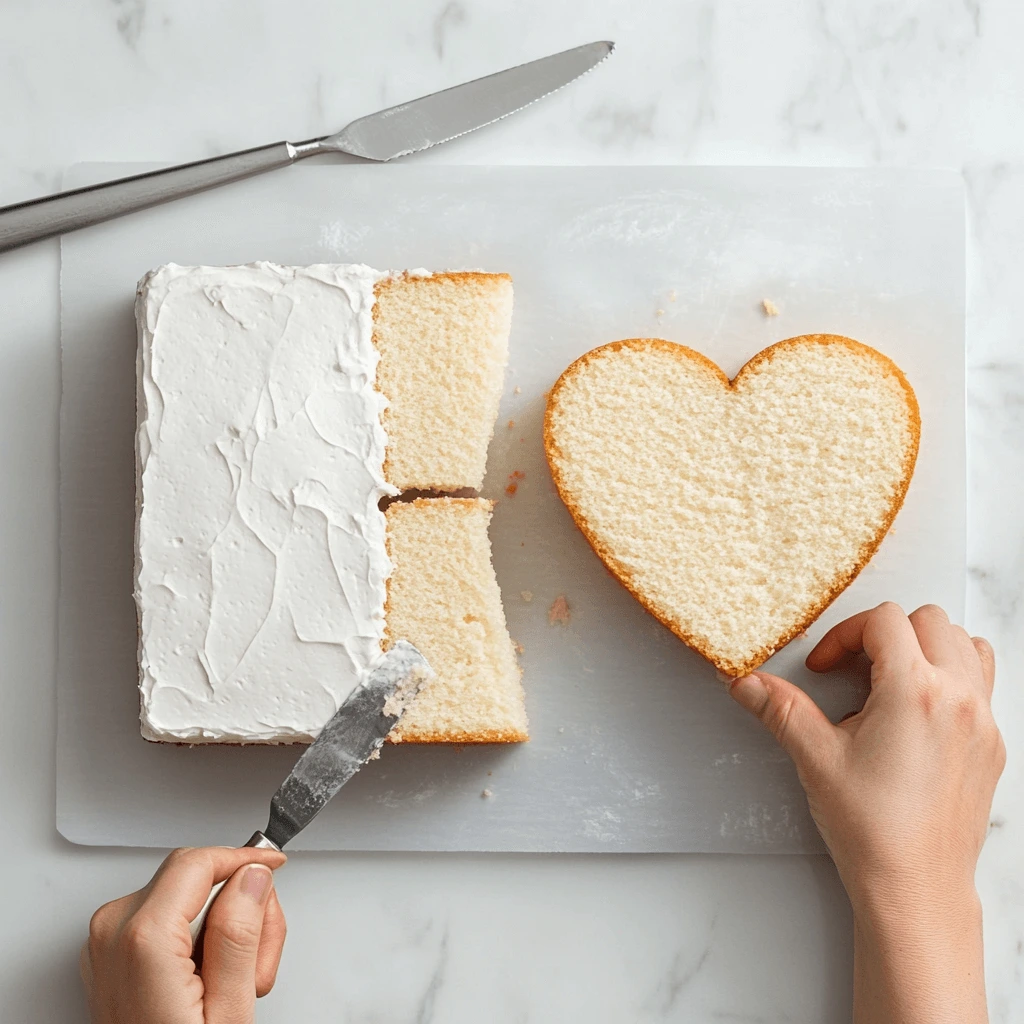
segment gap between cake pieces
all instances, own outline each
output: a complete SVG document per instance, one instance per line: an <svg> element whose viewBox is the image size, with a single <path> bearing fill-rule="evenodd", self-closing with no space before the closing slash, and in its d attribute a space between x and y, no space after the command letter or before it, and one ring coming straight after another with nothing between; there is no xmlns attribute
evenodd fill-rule
<svg viewBox="0 0 1024 1024"><path fill-rule="evenodd" d="M159 267L142 278L137 295L136 571L142 733L149 740L182 743L285 743L311 740L391 641L405 638L421 650L436 673L390 737L393 742L518 742L529 738L520 672L507 629L487 536L492 504L476 496L483 478L508 356L513 284L507 274L413 271L391 274L360 265L284 266L258 263L231 267Z"/></svg>

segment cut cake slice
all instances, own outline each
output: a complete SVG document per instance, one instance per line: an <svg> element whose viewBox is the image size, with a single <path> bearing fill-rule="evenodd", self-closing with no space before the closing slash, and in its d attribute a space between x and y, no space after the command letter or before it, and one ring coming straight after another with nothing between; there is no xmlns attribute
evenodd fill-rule
<svg viewBox="0 0 1024 1024"><path fill-rule="evenodd" d="M436 673L390 736L391 742L517 742L529 738L520 671L506 625L499 588L492 568L488 532L492 503L483 499L438 498L392 503L386 510L388 551L393 567L389 580L386 613L388 642L404 638L419 648Z"/></svg>
<svg viewBox="0 0 1024 1024"><path fill-rule="evenodd" d="M493 432L507 361L513 297L512 281L508 275L473 272L449 272L427 275L408 273L383 279L376 284L373 340L381 356L375 383L389 402L380 419L388 437L384 475L398 490L455 491L482 487L488 447Z"/></svg>

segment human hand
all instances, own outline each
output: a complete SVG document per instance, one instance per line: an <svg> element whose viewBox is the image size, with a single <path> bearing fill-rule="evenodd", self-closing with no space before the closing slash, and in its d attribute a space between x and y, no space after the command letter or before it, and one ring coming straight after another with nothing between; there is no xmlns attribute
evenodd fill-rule
<svg viewBox="0 0 1024 1024"><path fill-rule="evenodd" d="M764 723L794 761L813 816L850 897L855 923L854 1014L858 1024L955 1021L959 1024L986 1021L980 907L973 879L986 833L994 790L1005 763L1005 748L990 711L995 668L991 645L951 624L942 609L929 604L906 616L896 604L886 603L848 619L829 630L805 661L811 671L828 672L848 655L863 652L871 661L871 691L862 710L833 726L807 694L787 681L763 671L731 682L730 694Z"/></svg>
<svg viewBox="0 0 1024 1024"><path fill-rule="evenodd" d="M100 907L90 922L89 938L82 949L80 964L93 1024L252 1024L256 998L269 992L274 983L286 933L285 919L274 889L271 871L284 863L287 857L278 851L248 848L177 849L169 855L146 888ZM204 904L214 883L229 879L208 913L204 934L201 972L191 957L190 923Z"/></svg>
<svg viewBox="0 0 1024 1024"><path fill-rule="evenodd" d="M935 605L924 606L907 617L896 604L887 603L849 618L830 630L807 657L807 667L819 673L832 669L849 654L863 651L871 661L871 692L862 710L834 726L803 691L783 679L761 672L732 682L732 697L760 718L794 760L816 823L852 898L866 890L933 891L938 884L960 891L973 890L973 875L986 832L994 789L1005 762L1005 750L989 706L995 671L993 650L985 640L970 637Z"/></svg>

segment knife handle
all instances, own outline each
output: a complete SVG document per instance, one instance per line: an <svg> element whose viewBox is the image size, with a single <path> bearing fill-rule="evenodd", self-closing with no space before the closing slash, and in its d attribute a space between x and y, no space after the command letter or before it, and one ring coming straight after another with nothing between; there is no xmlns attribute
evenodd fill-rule
<svg viewBox="0 0 1024 1024"><path fill-rule="evenodd" d="M307 143L296 144L281 142L200 161L130 176L0 208L0 253L31 242L94 224L171 200L180 198L289 164L321 149L318 139Z"/></svg>
<svg viewBox="0 0 1024 1024"><path fill-rule="evenodd" d="M191 921L189 926L192 943L193 955L200 943L206 918L210 908L225 885L227 878L212 887L210 894L205 903L195 918ZM245 844L243 848L254 848L271 849L280 851L280 847L267 837L261 831L256 831Z"/></svg>

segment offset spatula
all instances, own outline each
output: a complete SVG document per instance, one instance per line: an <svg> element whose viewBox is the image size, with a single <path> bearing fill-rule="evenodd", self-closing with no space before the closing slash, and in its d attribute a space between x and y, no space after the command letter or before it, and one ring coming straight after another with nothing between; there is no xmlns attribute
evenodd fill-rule
<svg viewBox="0 0 1024 1024"><path fill-rule="evenodd" d="M314 741L304 752L271 801L269 822L264 832L256 831L244 846L280 850L312 820L337 792L380 748L388 734L404 713L405 708L431 674L427 661L414 646L405 641L398 641L372 671L364 683L353 691ZM214 886L205 904L190 926L194 949L198 942L208 911L226 882Z"/></svg>
<svg viewBox="0 0 1024 1024"><path fill-rule="evenodd" d="M287 165L316 154L340 152L375 161L387 161L443 143L509 115L569 83L605 59L613 50L614 43L602 41L581 46L365 116L335 134L299 143L282 142L214 158L129 177L0 208L0 252L50 236L63 233Z"/></svg>

